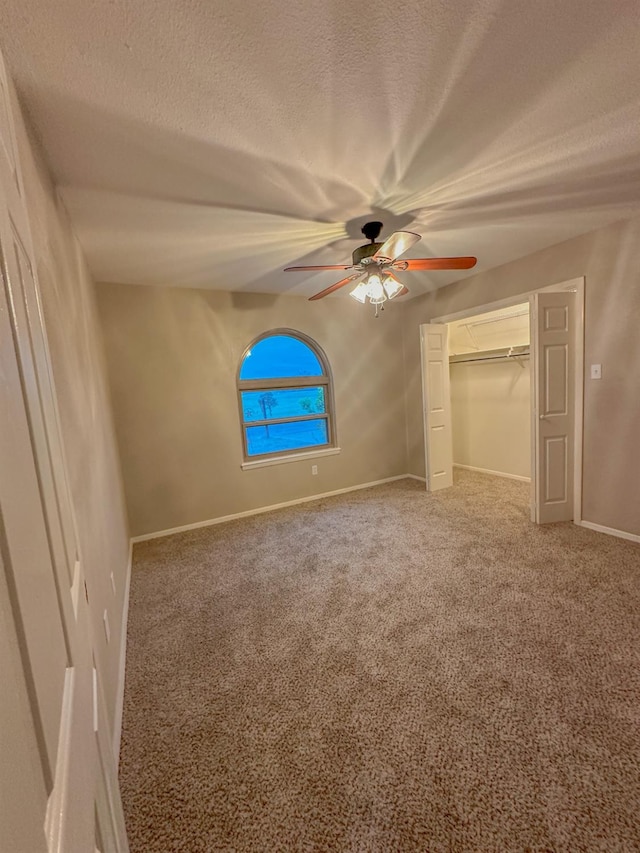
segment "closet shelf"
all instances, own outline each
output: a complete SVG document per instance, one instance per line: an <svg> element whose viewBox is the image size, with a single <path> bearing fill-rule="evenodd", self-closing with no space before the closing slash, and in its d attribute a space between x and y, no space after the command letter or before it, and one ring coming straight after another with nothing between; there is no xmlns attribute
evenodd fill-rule
<svg viewBox="0 0 640 853"><path fill-rule="evenodd" d="M449 360L450 364L457 363L484 362L502 360L516 360L520 358L528 357L531 349L527 346L508 347L474 352L455 355L450 355Z"/></svg>

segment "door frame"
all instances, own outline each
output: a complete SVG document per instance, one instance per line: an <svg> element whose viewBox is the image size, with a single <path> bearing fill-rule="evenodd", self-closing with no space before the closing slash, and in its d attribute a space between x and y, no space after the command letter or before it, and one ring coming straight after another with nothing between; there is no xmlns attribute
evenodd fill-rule
<svg viewBox="0 0 640 853"><path fill-rule="evenodd" d="M432 318L427 322L432 323L446 324L480 314L528 302L531 313L533 308L533 297L536 293L570 291L575 292L574 385L574 454L573 497L574 515L573 522L578 525L582 523L582 488L583 442L584 360L585 281L586 277L582 276L539 288L526 291L503 299L477 305L458 311ZM535 421L534 386L532 381L531 390L531 446L532 456L531 479L531 520L535 523L536 515L535 471L536 451L535 430L537 425ZM531 363L533 363L536 344L534 335L530 341Z"/></svg>

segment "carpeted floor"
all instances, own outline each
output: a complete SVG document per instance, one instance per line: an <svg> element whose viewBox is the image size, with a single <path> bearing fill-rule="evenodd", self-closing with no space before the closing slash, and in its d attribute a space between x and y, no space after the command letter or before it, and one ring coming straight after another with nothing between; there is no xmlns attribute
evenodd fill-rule
<svg viewBox="0 0 640 853"><path fill-rule="evenodd" d="M237 851L447 851L556 851L640 851L640 546L567 524L537 527L528 522L528 487L516 482L461 471L453 488L430 496L418 481L407 480L137 545L132 580L121 778L131 853Z"/></svg>

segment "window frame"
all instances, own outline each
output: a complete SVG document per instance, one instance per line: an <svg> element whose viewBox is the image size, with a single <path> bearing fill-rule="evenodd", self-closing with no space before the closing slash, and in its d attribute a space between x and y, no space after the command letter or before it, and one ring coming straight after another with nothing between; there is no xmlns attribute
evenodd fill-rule
<svg viewBox="0 0 640 853"><path fill-rule="evenodd" d="M243 454L243 467L250 468L319 455L328 455L339 452L336 439L335 410L333 390L333 378L328 358L317 342L302 332L288 328L277 328L261 333L246 346L241 356L236 374L236 381ZM287 336L298 340L309 348L317 358L323 371L322 375L243 380L240 376L247 353L263 340L275 336ZM245 422L242 401L242 391L257 391L285 390L289 388L321 387L324 389L325 412L292 417L262 419L258 421ZM275 424L324 419L326 423L328 442L321 445L316 445L260 454L249 455L247 444L247 427Z"/></svg>

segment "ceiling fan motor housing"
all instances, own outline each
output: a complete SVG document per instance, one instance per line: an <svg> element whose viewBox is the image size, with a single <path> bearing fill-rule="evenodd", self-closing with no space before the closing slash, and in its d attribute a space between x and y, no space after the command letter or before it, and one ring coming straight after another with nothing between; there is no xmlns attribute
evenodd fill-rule
<svg viewBox="0 0 640 853"><path fill-rule="evenodd" d="M359 264L364 258L372 257L383 244L375 241L374 243L366 244L355 249L352 254L353 264L354 266Z"/></svg>

